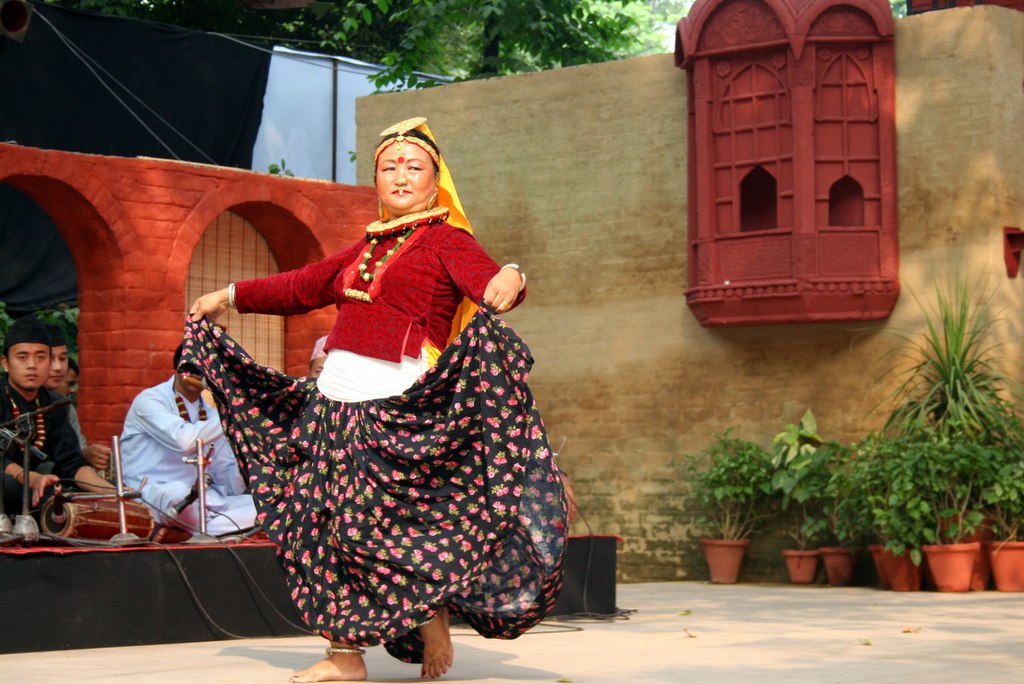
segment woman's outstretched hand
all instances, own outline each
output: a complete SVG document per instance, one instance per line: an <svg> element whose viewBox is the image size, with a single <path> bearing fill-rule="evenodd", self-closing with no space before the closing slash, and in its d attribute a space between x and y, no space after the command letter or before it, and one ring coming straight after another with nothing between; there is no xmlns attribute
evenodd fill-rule
<svg viewBox="0 0 1024 684"><path fill-rule="evenodd" d="M504 267L487 283L482 302L498 313L504 313L512 308L519 294L522 282L522 278L516 269L509 267Z"/></svg>
<svg viewBox="0 0 1024 684"><path fill-rule="evenodd" d="M208 293L198 298L193 304L189 311L189 316L191 321L195 322L200 320L205 316L209 317L211 320L215 320L229 309L229 292L227 287L223 289Z"/></svg>

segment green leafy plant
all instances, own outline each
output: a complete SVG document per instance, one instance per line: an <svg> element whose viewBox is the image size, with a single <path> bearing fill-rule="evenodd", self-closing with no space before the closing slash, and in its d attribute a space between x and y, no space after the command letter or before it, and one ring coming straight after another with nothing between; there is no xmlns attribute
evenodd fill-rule
<svg viewBox="0 0 1024 684"><path fill-rule="evenodd" d="M40 309L35 312L35 317L46 323L59 325L63 330L68 341L69 355L77 361L78 357L77 338L79 312L79 307L62 304L52 309ZM14 318L9 315L5 301L0 301L0 345L2 345L10 326L14 322Z"/></svg>
<svg viewBox="0 0 1024 684"><path fill-rule="evenodd" d="M290 177L294 177L294 173L286 167L285 161L282 157L280 164L272 163L268 165L268 173L272 175L277 175Z"/></svg>
<svg viewBox="0 0 1024 684"><path fill-rule="evenodd" d="M897 556L908 552L915 564L920 564L922 545L957 543L963 541L975 532L984 520L982 500L987 483L991 481L991 464L997 457L998 447L942 434L936 431L926 431L917 434L892 437L875 437L866 441L858 456L859 475L864 486L861 493L870 511L871 524L879 539Z"/></svg>
<svg viewBox="0 0 1024 684"><path fill-rule="evenodd" d="M992 521L993 531L999 540L1024 541L1024 461L1003 464L996 472L993 480L983 494L983 500L985 505L986 517Z"/></svg>
<svg viewBox="0 0 1024 684"><path fill-rule="evenodd" d="M689 469L691 492L700 512L694 523L705 537L722 539L746 539L770 515L771 485L772 470L770 453L758 444L731 436L731 429L722 434L716 435L711 446L693 457Z"/></svg>
<svg viewBox="0 0 1024 684"><path fill-rule="evenodd" d="M981 496L985 518L991 525L995 537L1001 540L1024 541L1024 446L1021 442L1024 437L1024 424L1020 424L1013 432L1018 438L990 451L991 458L987 461L988 473Z"/></svg>
<svg viewBox="0 0 1024 684"><path fill-rule="evenodd" d="M808 549L822 537L827 528L827 521L824 514L824 500L829 478L828 465L830 450L819 448L825 443L817 433L817 422L809 409L798 424L789 424L773 438L773 444L771 489L780 497L780 509L789 515L790 522L786 527L786 533L801 550Z"/></svg>
<svg viewBox="0 0 1024 684"><path fill-rule="evenodd" d="M870 510L864 505L867 473L859 470L855 456L857 452L857 445L844 445L837 442L828 442L824 448L829 450L828 478L823 499L822 513L826 521L826 534L828 542L851 548L866 544L871 535L871 525Z"/></svg>

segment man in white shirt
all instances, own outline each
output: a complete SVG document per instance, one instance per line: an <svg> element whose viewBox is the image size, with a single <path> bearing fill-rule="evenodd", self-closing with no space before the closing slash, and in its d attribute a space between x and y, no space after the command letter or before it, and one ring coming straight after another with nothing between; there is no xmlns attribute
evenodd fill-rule
<svg viewBox="0 0 1024 684"><path fill-rule="evenodd" d="M256 512L252 497L247 491L235 457L222 429L216 408L202 398L203 385L200 377L176 373L163 383L142 391L134 400L126 418L120 441L123 477L126 485L140 491L143 500L152 510L157 524L182 528L194 532L200 530L199 501L193 499L198 490L196 465L183 462L185 458L195 459L197 442L201 438L208 463L205 467L208 484L205 494L207 513L206 532L214 536L236 533L253 528ZM181 354L180 345L174 356L174 368L178 364Z"/></svg>

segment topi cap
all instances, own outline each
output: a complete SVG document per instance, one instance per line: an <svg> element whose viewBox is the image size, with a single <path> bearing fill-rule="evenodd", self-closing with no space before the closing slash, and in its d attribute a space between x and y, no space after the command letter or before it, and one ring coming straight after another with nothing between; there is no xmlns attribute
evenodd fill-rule
<svg viewBox="0 0 1024 684"><path fill-rule="evenodd" d="M50 337L50 346L53 347L68 346L67 338L64 329L58 324L45 324Z"/></svg>
<svg viewBox="0 0 1024 684"><path fill-rule="evenodd" d="M17 344L28 343L52 346L51 336L45 323L33 317L24 317L14 322L8 330L3 343L3 354L6 355L11 346Z"/></svg>

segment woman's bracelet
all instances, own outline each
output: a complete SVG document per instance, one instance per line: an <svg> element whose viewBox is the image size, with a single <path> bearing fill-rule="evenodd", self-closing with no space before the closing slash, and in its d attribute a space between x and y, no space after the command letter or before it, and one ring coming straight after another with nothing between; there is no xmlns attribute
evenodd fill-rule
<svg viewBox="0 0 1024 684"><path fill-rule="evenodd" d="M518 292L522 292L526 285L527 277L525 273L521 271L519 265L515 263L509 263L502 266L501 269L507 268L511 268L516 270L519 275L521 279L521 283Z"/></svg>
<svg viewBox="0 0 1024 684"><path fill-rule="evenodd" d="M235 283L233 282L227 286L228 294L228 307L233 310L236 309L235 300Z"/></svg>

